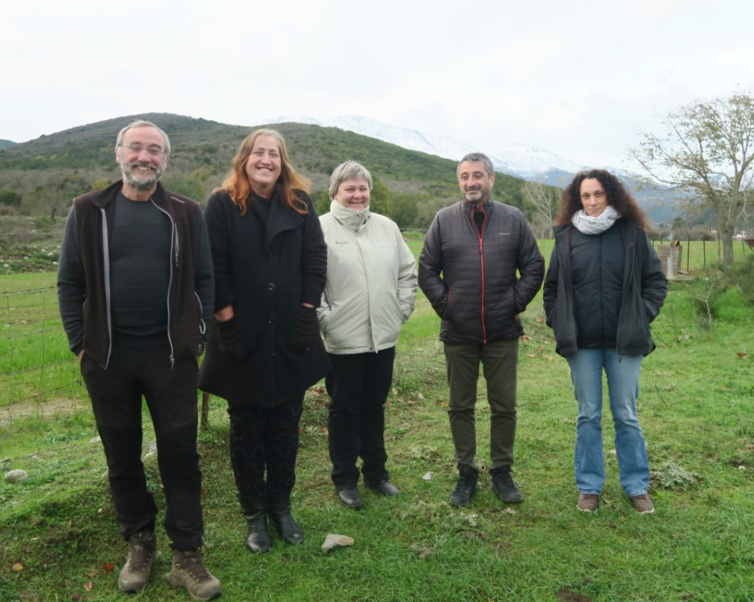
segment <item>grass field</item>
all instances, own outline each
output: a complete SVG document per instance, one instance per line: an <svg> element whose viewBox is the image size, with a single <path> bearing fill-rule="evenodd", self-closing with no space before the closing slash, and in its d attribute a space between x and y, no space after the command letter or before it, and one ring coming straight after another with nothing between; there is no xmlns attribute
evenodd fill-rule
<svg viewBox="0 0 754 602"><path fill-rule="evenodd" d="M572 455L576 413L566 362L555 354L538 297L523 316L527 333L520 347L518 427L515 476L526 497L523 505L506 507L495 499L483 474L477 496L467 510L449 507L447 497L455 482L442 348L437 339L439 323L423 295L400 338L392 395L388 401L386 434L392 480L402 489L402 496L384 500L364 491L365 508L357 513L339 505L330 483L326 428L327 400L321 387L309 391L302 421L298 481L294 494L294 514L306 533L307 543L294 549L277 541L269 554L255 557L244 549L245 526L238 510L227 451L228 423L223 400L211 399L210 427L199 434L205 483L206 561L223 583L225 600L501 600L562 601L663 600L745 601L754 599L754 539L750 535L754 504L754 314L735 287L717 299L711 325L693 299L693 283L673 283L664 309L652 328L658 348L643 364L639 412L652 467L652 494L658 510L654 516L637 515L620 490L608 410L604 429L608 478L599 515L587 517L576 510ZM125 600L114 588L126 548L119 538L108 493L104 456L76 374L55 319L53 275L0 277L7 307L20 307L29 314L7 310L5 341L31 339L25 351L15 345L12 365L3 347L2 366L33 365L40 348L68 371L36 377L59 392L20 402L0 397L0 456L4 470L23 468L30 477L18 485L0 482L0 601ZM185 592L173 590L158 577L169 567L168 539L158 530L160 553L151 587L132 599L156 601L187 600ZM482 385L477 413L480 462L488 463L489 414ZM153 490L160 491L153 434L147 429L144 461ZM327 533L353 536L355 546L326 555L319 548ZM18 303L9 291L41 290ZM33 319L40 310L45 316L43 329ZM421 245L419 236L410 241L415 251ZM28 390L13 380L16 393ZM549 258L550 242L542 250Z"/></svg>

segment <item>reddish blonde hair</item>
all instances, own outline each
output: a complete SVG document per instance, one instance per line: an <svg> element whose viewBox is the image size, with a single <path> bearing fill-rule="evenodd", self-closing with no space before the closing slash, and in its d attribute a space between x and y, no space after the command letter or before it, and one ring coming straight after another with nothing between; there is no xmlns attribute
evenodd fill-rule
<svg viewBox="0 0 754 602"><path fill-rule="evenodd" d="M308 214L308 207L305 201L298 196L295 191L301 191L306 193L310 192L310 181L304 176L298 173L292 165L287 151L284 139L278 131L272 129L262 128L251 132L242 142L232 161L232 167L230 172L219 188L228 192L232 200L239 208L241 215L245 215L247 211L247 200L251 192L251 186L245 171L246 162L251 154L257 139L263 136L272 137L277 143L281 161L281 173L275 187L280 202L301 214Z"/></svg>

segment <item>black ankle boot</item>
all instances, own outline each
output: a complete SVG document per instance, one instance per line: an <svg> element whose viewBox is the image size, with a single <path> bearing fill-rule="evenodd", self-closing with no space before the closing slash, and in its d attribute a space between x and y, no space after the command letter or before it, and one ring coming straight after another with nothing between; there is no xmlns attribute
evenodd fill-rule
<svg viewBox="0 0 754 602"><path fill-rule="evenodd" d="M269 510L270 518L279 536L287 543L293 545L303 544L304 540L304 534L291 515L291 506L289 498L271 501Z"/></svg>
<svg viewBox="0 0 754 602"><path fill-rule="evenodd" d="M268 551L271 545L271 541L267 526L267 502L259 499L242 502L244 510L244 517L247 521L248 529L248 533L246 541L246 545L250 552L255 553L264 553Z"/></svg>
<svg viewBox="0 0 754 602"><path fill-rule="evenodd" d="M266 553L269 549L271 545L271 541L267 527L267 516L266 512L259 512L252 515L246 516L248 527L248 535L246 541L246 545L250 552L255 553Z"/></svg>

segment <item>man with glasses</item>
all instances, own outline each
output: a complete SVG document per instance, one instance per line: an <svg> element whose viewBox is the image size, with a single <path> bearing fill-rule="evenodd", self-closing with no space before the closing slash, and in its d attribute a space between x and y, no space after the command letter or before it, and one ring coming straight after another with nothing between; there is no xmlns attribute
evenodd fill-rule
<svg viewBox="0 0 754 602"><path fill-rule="evenodd" d="M220 582L205 569L202 557L203 520L201 506L201 478L197 448L197 357L202 353L206 329L213 307L213 273L206 226L198 203L164 189L159 181L168 163L171 147L166 133L148 121L136 121L119 131L114 152L122 173L122 179L103 190L92 191L75 199L67 220L58 273L58 295L62 319L72 352L77 355L107 459L109 484L121 533L129 545L129 557L119 575L118 588L125 592L136 592L147 586L156 556L155 522L158 509L148 488L142 459L142 396L146 402L154 427L160 472L167 508L164 525L174 550L171 571L164 577L171 585L186 587L194 600L210 600L221 596Z"/></svg>

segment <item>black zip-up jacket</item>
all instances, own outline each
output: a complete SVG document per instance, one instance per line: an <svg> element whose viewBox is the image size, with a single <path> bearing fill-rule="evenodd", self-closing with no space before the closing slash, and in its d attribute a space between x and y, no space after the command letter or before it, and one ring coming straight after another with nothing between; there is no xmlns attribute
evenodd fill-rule
<svg viewBox="0 0 754 602"><path fill-rule="evenodd" d="M539 291L544 273L544 261L521 210L489 199L483 204L484 218L481 234L473 219L474 203L462 201L439 211L429 228L419 260L419 284L442 321L440 339L447 343L465 344L484 343L517 338L524 332L518 316Z"/></svg>
<svg viewBox="0 0 754 602"><path fill-rule="evenodd" d="M553 328L556 341L556 352L565 357L573 357L580 347L580 340L586 348L594 348L595 335L600 327L595 328L595 322L613 324L615 332L604 334L605 348L616 348L621 355L648 355L655 348L649 325L659 313L667 292L667 281L656 253L644 231L637 227L635 220L622 218L609 230L594 237L605 237L614 228L618 228L622 239L620 248L612 241L605 253L624 253L622 262L608 261L602 265L623 265L620 280L620 309L605 307L615 295L609 279L598 273L584 273L599 270L600 264L583 255L590 252L590 245L572 246L572 240L577 230L570 224L555 228L555 242L544 286L543 298L547 325ZM574 269L581 272L580 280L595 283L589 290L596 291L598 281L602 284L607 296L596 300L588 291L575 294L573 282ZM591 304L592 313L576 305ZM592 333L587 337L580 336L580 330ZM585 316L590 316L588 325ZM617 320L613 315L617 309Z"/></svg>
<svg viewBox="0 0 754 602"><path fill-rule="evenodd" d="M58 295L61 315L71 351L77 354L82 350L105 370L108 366L112 350L112 334L109 271L109 241L112 237L114 200L122 188L122 180L105 189L88 193L74 199L66 224L58 272ZM171 231L170 279L166 301L168 312L168 341L171 360L202 355L207 326L211 318L214 301L214 283L208 235L201 208L195 201L168 191L159 183L150 201L170 218Z"/></svg>

